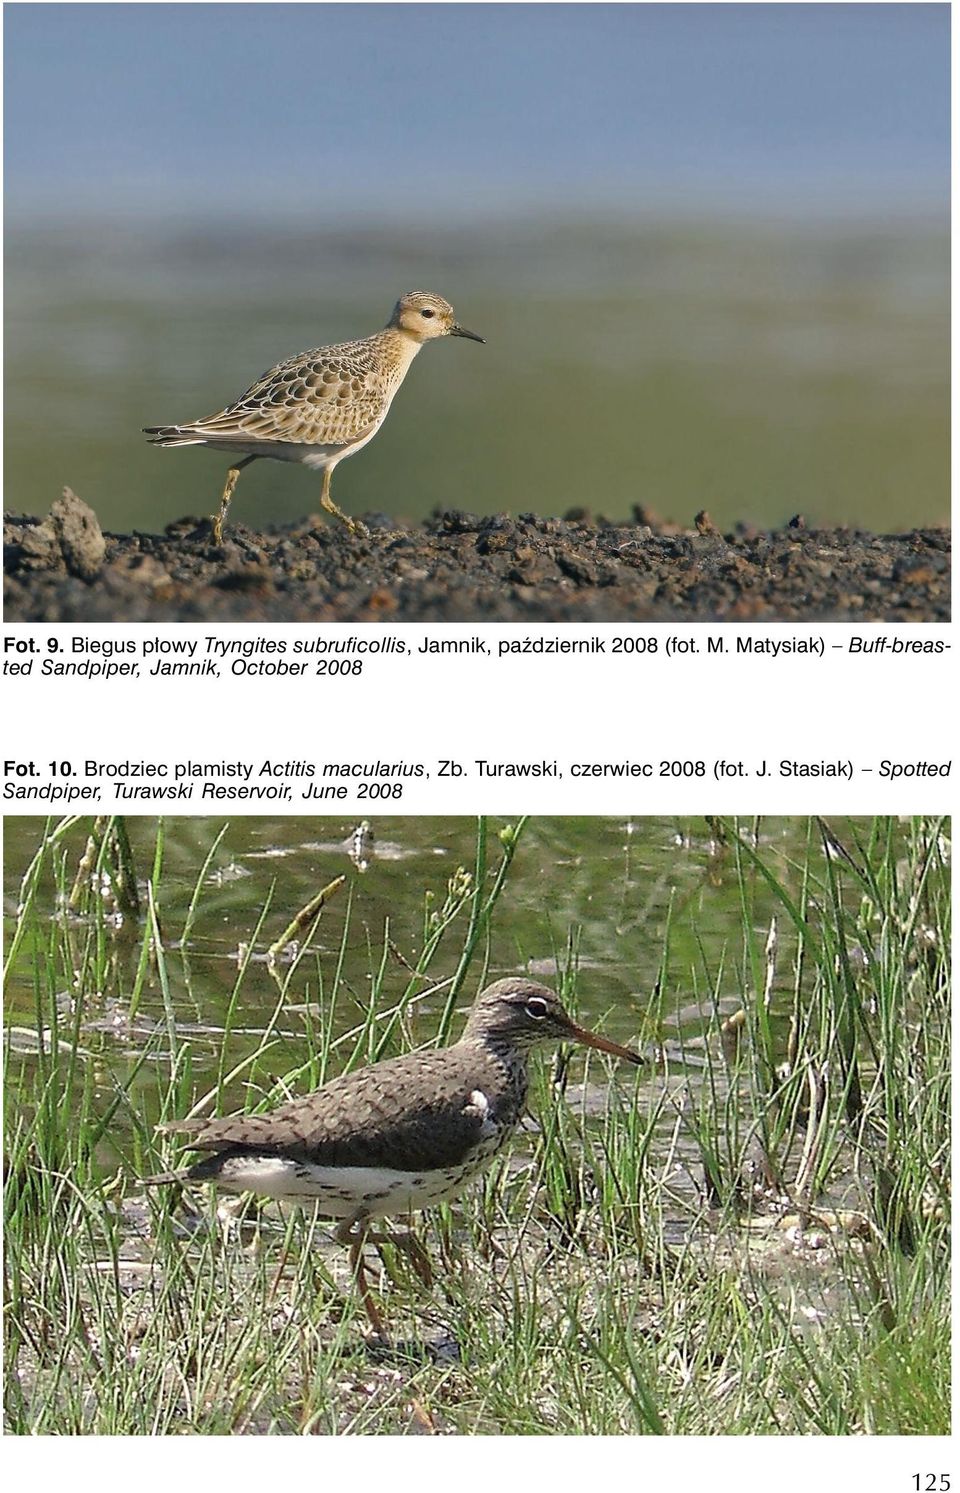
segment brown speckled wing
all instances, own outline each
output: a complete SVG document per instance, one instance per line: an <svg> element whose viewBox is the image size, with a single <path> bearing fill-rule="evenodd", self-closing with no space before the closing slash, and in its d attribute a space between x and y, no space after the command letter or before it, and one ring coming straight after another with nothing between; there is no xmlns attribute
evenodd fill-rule
<svg viewBox="0 0 960 1493"><path fill-rule="evenodd" d="M376 360L369 340L308 351L284 361L260 377L238 400L218 413L181 427L224 440L250 438L316 445L349 445L372 431L385 413L389 394L382 365Z"/></svg>
<svg viewBox="0 0 960 1493"><path fill-rule="evenodd" d="M377 1166L416 1172L459 1165L478 1143L489 1138L491 1123L509 1130L517 1121L522 1097L503 1093L504 1073L484 1054L472 1051L466 1063L461 1049L452 1048L410 1054L378 1063L330 1082L319 1090L262 1115L238 1116L196 1124L190 1144L194 1150L245 1152L258 1150L320 1165L355 1167ZM477 1089L490 1100L486 1113L471 1100Z"/></svg>

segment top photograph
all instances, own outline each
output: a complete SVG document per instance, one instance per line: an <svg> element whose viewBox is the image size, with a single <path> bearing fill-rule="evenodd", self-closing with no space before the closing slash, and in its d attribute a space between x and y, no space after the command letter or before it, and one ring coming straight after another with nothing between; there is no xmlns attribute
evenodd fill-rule
<svg viewBox="0 0 960 1493"><path fill-rule="evenodd" d="M950 7L945 4L21 4L4 6L6 285L4 617L7 622L520 622L945 622L950 620Z"/></svg>

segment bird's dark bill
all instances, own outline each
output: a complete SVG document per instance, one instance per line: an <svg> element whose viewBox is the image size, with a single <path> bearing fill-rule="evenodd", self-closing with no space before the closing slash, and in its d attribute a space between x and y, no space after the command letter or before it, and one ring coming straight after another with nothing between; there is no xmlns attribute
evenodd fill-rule
<svg viewBox="0 0 960 1493"><path fill-rule="evenodd" d="M596 1049L629 1061L635 1064L640 1064L643 1060L641 1055L608 1039L581 1027L571 1021L570 1026L570 1034L571 1038L586 1046Z"/></svg>

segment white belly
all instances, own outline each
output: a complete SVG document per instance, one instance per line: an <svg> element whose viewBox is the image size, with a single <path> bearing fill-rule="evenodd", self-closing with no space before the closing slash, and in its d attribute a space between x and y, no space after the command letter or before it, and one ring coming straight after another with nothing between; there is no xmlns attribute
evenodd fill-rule
<svg viewBox="0 0 960 1493"><path fill-rule="evenodd" d="M218 441L214 438L207 438L193 443L206 445L210 449L224 451L235 457L242 455L251 455L300 464L316 470L332 469L343 459L355 453L369 442L382 424L382 419L373 430L353 443L329 444L313 444L275 440L240 439Z"/></svg>
<svg viewBox="0 0 960 1493"><path fill-rule="evenodd" d="M213 1185L234 1192L249 1191L275 1198L314 1200L327 1217L348 1219L359 1212L370 1218L398 1215L427 1207L462 1193L467 1182L482 1169L488 1159L444 1171L404 1172L383 1168L332 1168L276 1157L233 1156L226 1160Z"/></svg>
<svg viewBox="0 0 960 1493"><path fill-rule="evenodd" d="M335 446L309 446L300 448L304 454L286 458L292 460L298 460L309 468L320 470L333 469L341 460L356 453L372 440L382 424L386 414L386 410L374 428L363 437L350 444Z"/></svg>

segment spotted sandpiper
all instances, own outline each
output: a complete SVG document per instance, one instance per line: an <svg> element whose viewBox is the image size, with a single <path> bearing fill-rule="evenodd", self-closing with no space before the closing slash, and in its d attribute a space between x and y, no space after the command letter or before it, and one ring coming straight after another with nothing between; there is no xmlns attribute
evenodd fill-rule
<svg viewBox="0 0 960 1493"><path fill-rule="evenodd" d="M528 1085L527 1062L531 1049L544 1042L575 1041L638 1064L640 1055L575 1023L552 990L523 977L498 980L477 996L460 1039L446 1048L422 1050L388 1059L347 1074L268 1113L183 1122L166 1127L191 1134L190 1148L210 1153L188 1168L143 1179L146 1185L205 1181L232 1192L248 1191L274 1198L314 1200L323 1215L342 1220L335 1237L350 1246L351 1264L368 1317L379 1334L385 1336L382 1318L367 1285L362 1256L363 1240L411 1245L412 1235L371 1235L368 1227L375 1219L409 1213L455 1196L494 1159L523 1115Z"/></svg>

